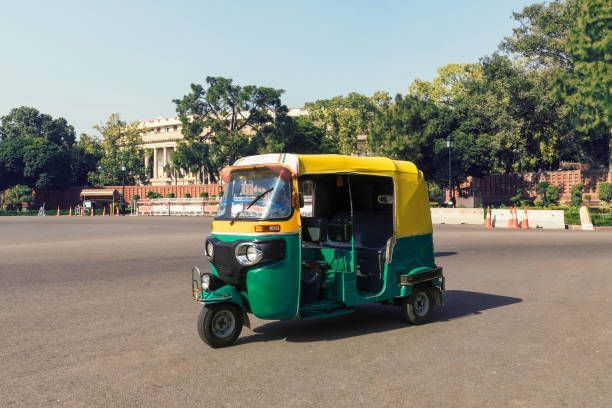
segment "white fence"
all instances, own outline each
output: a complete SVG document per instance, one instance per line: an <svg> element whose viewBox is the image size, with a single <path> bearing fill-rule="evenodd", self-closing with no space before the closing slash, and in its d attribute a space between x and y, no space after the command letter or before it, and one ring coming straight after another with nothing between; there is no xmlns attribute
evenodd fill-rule
<svg viewBox="0 0 612 408"><path fill-rule="evenodd" d="M431 208L431 216L433 224L465 224L482 225L484 222L484 215L483 208Z"/></svg>
<svg viewBox="0 0 612 408"><path fill-rule="evenodd" d="M527 215L530 228L564 229L565 229L564 213L563 210L527 210ZM510 217L510 209L492 209L491 211L492 223L495 228L507 228ZM524 219L524 209L517 209L517 216L518 222L521 227Z"/></svg>
<svg viewBox="0 0 612 408"><path fill-rule="evenodd" d="M137 210L136 213L140 216L189 216L214 215L218 209L219 199L195 198L160 198L158 199L142 199L137 202L136 206Z"/></svg>

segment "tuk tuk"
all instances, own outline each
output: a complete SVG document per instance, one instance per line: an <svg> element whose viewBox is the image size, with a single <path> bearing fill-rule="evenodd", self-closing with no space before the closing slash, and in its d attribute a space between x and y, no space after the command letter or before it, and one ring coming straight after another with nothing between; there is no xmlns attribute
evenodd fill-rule
<svg viewBox="0 0 612 408"><path fill-rule="evenodd" d="M197 325L201 339L213 348L224 347L233 344L244 326L250 327L248 313L262 319L317 319L351 313L357 305L380 302L399 306L405 319L412 324L423 324L430 319L434 305L442 306L445 281L441 267L435 266L432 229L427 189L422 174L413 163L378 157L356 157L337 155L264 154L240 159L220 174L226 183L225 191L212 225L212 235L205 239L204 254L211 265L211 272L202 272L195 266L192 271L192 291L194 300L203 305Z"/></svg>

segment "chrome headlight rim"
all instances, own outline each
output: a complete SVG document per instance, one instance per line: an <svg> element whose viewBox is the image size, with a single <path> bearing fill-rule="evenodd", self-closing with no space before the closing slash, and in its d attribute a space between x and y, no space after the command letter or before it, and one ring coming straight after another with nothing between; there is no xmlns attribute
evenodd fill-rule
<svg viewBox="0 0 612 408"><path fill-rule="evenodd" d="M261 246L254 242L249 242L247 243L243 243L239 245L235 248L235 256L238 263L244 266L249 266L254 265L260 262L263 258L264 254L263 250Z"/></svg>
<svg viewBox="0 0 612 408"><path fill-rule="evenodd" d="M209 240L207 239L205 243L205 248L204 253L208 260L212 262L212 261L214 258L214 247L213 243Z"/></svg>

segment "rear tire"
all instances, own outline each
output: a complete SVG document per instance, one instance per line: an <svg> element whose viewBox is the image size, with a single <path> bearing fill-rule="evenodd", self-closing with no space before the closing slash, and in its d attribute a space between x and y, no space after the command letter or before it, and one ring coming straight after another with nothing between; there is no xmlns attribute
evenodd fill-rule
<svg viewBox="0 0 612 408"><path fill-rule="evenodd" d="M242 312L239 307L232 303L221 303L202 307L199 317L197 325L199 337L212 348L219 348L229 346L233 344L241 333L243 322Z"/></svg>
<svg viewBox="0 0 612 408"><path fill-rule="evenodd" d="M416 325L420 325L426 323L430 318L433 310L434 302L433 296L429 287L425 285L418 285L413 288L411 295L402 300L401 307L403 317L410 323Z"/></svg>

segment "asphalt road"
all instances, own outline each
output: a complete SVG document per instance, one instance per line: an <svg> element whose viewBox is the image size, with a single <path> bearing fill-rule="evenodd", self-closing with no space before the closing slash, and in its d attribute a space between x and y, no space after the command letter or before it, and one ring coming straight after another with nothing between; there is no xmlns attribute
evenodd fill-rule
<svg viewBox="0 0 612 408"><path fill-rule="evenodd" d="M245 328L235 347L216 350L208 348L197 336L196 321L200 307L190 299L190 266L208 268L200 253L210 226L210 218L0 217L0 407L29 406L269 407L312 406L356 407L400 406L522 406L526 407L609 406L612 399L612 232L486 230L478 227L440 226L435 228L437 263L444 267L447 278L446 307L435 310L431 324L412 327L401 322L398 308L368 304L350 315L315 321L268 322L252 318L253 331Z"/></svg>

